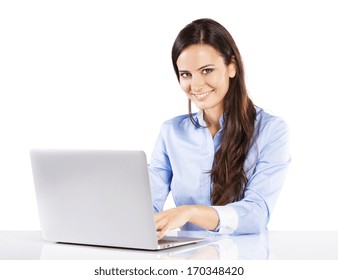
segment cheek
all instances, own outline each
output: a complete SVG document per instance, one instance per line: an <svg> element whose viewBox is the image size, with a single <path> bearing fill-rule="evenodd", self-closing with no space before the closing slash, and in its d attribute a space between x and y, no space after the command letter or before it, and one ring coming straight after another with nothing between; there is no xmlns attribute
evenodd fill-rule
<svg viewBox="0 0 338 280"><path fill-rule="evenodd" d="M187 81L183 81L185 80L181 81L180 82L180 86L183 91L188 94L188 92L189 94L191 90L190 89L190 83Z"/></svg>
<svg viewBox="0 0 338 280"><path fill-rule="evenodd" d="M228 78L224 75L216 75L208 77L208 78L206 82L210 87L215 88L224 89L222 88L227 88L229 83L229 78Z"/></svg>
<svg viewBox="0 0 338 280"><path fill-rule="evenodd" d="M206 80L206 83L210 86L215 87L219 87L223 82L224 84L224 77L221 75L209 75Z"/></svg>

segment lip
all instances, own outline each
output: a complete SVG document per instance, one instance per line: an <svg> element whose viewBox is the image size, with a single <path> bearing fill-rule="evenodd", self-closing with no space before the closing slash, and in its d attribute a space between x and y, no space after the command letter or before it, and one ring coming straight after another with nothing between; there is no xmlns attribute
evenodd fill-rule
<svg viewBox="0 0 338 280"><path fill-rule="evenodd" d="M214 91L212 90L209 91L197 94L196 93L192 93L192 94L197 100L202 101L208 98L208 96Z"/></svg>

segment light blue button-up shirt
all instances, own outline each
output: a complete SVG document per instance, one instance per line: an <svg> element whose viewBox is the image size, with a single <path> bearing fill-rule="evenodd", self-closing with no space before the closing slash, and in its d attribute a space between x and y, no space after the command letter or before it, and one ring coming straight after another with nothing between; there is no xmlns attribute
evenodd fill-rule
<svg viewBox="0 0 338 280"><path fill-rule="evenodd" d="M212 182L210 174L215 154L220 144L224 121L222 116L220 120L221 129L213 138L207 128L199 128L193 125L188 115L179 116L165 122L162 126L149 165L149 171L154 211L163 211L163 206L170 191L171 191L176 206L187 205L200 205L211 206L216 210L219 216L219 225L217 229L220 233L239 234L258 233L265 229L269 221L270 215L282 187L290 160L288 142L288 129L286 124L281 118L273 116L258 108L255 123L254 141L249 151L244 165L248 180L243 200L222 206L215 206L211 205L210 197L212 190ZM194 115L196 122L203 126L206 125L203 119L203 112ZM181 230L200 230L202 229L188 222Z"/></svg>

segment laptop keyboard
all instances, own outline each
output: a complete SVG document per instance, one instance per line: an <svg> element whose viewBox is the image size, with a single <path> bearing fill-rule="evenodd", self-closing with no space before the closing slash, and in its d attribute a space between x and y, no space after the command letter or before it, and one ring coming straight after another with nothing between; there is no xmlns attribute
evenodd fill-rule
<svg viewBox="0 0 338 280"><path fill-rule="evenodd" d="M171 243L180 242L178 240L174 240L164 239L160 239L159 241L158 239L158 244L162 244Z"/></svg>

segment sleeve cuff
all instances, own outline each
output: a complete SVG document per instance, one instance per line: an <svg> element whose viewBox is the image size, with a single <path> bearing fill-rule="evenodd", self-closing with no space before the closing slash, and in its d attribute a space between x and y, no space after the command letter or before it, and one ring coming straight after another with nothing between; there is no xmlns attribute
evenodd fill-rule
<svg viewBox="0 0 338 280"><path fill-rule="evenodd" d="M229 206L211 206L217 211L219 218L219 223L217 227L214 231L219 233L222 234L231 234L237 229L238 223L238 217L237 213L233 207Z"/></svg>

